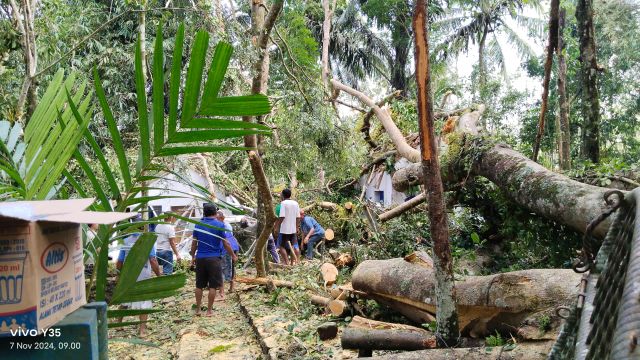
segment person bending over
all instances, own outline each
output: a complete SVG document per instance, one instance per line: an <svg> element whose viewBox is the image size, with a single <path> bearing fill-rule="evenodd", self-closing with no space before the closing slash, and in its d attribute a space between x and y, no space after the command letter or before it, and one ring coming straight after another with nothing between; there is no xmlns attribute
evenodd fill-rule
<svg viewBox="0 0 640 360"><path fill-rule="evenodd" d="M307 246L306 251L306 258L309 260L313 259L314 253L314 249L315 245L323 239L325 234L325 231L319 223L312 217L305 214L304 210L300 210L300 216L301 220L300 223L300 227L303 238L302 244Z"/></svg>

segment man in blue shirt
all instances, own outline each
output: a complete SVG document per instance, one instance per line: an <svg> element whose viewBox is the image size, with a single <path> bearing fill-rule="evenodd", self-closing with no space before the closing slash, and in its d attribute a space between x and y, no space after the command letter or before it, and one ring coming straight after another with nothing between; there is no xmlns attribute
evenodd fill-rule
<svg viewBox="0 0 640 360"><path fill-rule="evenodd" d="M201 308L201 302L204 288L208 286L209 290L208 297L208 304L206 316L212 316L212 307L215 300L216 290L222 291L223 283L222 259L226 251L232 257L233 261L237 261L237 257L233 251L230 244L226 238L224 224L215 218L218 210L214 204L210 203L206 203L203 207L203 213L204 217L200 221L205 225L197 224L192 235L194 239L190 253L192 257L192 264L195 264L196 274L196 287L195 291L196 303L196 308L195 315L199 317Z"/></svg>
<svg viewBox="0 0 640 360"><path fill-rule="evenodd" d="M305 215L304 210L300 209L300 216L301 220L300 225L301 232L303 236L303 245L307 245L306 254L306 258L310 260L313 259L314 251L314 246L320 241L324 238L325 231L322 227L313 217Z"/></svg>

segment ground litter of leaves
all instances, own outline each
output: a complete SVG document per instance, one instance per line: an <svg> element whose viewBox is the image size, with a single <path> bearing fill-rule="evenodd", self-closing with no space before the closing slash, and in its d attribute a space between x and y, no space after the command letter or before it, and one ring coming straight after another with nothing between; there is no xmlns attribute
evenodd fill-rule
<svg viewBox="0 0 640 360"><path fill-rule="evenodd" d="M321 341L316 332L317 326L327 321L335 321L343 328L346 318L330 318L309 302L309 288L320 292L324 290L319 280L319 262L314 260L277 273L272 277L295 282L297 286L293 289L279 288L270 293L262 286L238 284L236 294L227 294L225 302L215 301L213 317L194 317L192 307L194 303L194 275L190 271L187 283L179 295L154 302L154 307L167 311L149 315L152 321L148 323L148 335L143 340L155 346L113 340L120 339L137 342L137 327L133 326L120 329L110 329L109 356L115 359L243 359L351 359L357 357L357 352L341 349L339 336L333 340ZM239 276L256 276L250 272L240 272ZM128 318L124 321L132 321L137 319ZM206 293L202 302L206 302Z"/></svg>

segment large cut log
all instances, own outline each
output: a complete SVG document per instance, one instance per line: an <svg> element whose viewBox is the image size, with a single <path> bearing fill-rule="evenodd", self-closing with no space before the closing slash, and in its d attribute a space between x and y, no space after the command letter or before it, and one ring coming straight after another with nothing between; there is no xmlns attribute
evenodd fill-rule
<svg viewBox="0 0 640 360"><path fill-rule="evenodd" d="M456 155L448 154L449 158L454 157L461 159L477 159L471 166L471 175L482 176L494 183L518 204L537 214L570 227L579 232L584 233L588 223L606 210L604 195L609 189L577 182L565 176L545 168L505 145L485 146L487 140L468 141L468 137L460 136L457 143L448 147L462 150ZM420 164L413 164L399 170L393 176L393 187L398 191L402 191L413 185L420 184L422 180ZM603 239L610 224L610 219L606 219L594 230L593 235ZM458 176L450 176L458 170L447 169L449 183L459 181ZM467 176L467 172L463 171L462 179Z"/></svg>
<svg viewBox="0 0 640 360"><path fill-rule="evenodd" d="M576 298L581 276L571 270L557 269L533 269L486 276L469 276L455 283L456 297L461 331L474 337L492 333L496 330L513 332L524 324L535 322L542 316L549 316L554 324L559 323L554 310L559 306L572 304ZM435 314L435 279L433 269L418 262L412 263L403 259L391 259L389 260L368 260L361 263L353 272L352 283L354 289L364 292L370 297L397 310L418 324L424 323L426 314Z"/></svg>
<svg viewBox="0 0 640 360"><path fill-rule="evenodd" d="M413 350L430 349L436 347L436 341L435 336L409 330L395 329L373 329L348 327L343 330L341 338L341 345L343 349L387 350Z"/></svg>
<svg viewBox="0 0 640 360"><path fill-rule="evenodd" d="M548 341L546 342L518 343L515 348L511 350L507 350L502 347L495 347L491 348L485 347L464 348L423 350L392 354L374 357L374 359L399 360L421 360L425 359L434 360L452 360L456 359L473 360L542 360L547 358L547 355L551 348L552 342Z"/></svg>
<svg viewBox="0 0 640 360"><path fill-rule="evenodd" d="M427 336L431 335L431 333L424 329L409 325L385 322L369 319L359 316L354 316L348 326L351 328L370 329L385 330L398 330L414 332Z"/></svg>

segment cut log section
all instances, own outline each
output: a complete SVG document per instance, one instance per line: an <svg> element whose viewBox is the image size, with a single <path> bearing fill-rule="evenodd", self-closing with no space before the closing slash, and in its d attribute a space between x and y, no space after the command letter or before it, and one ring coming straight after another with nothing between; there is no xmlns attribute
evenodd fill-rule
<svg viewBox="0 0 640 360"><path fill-rule="evenodd" d="M337 279L338 271L338 269L332 264L328 263L324 263L321 267L320 271L325 285L331 285L335 283Z"/></svg>
<svg viewBox="0 0 640 360"><path fill-rule="evenodd" d="M296 287L294 283L289 281L281 280L266 278L252 278L236 277L235 281L240 283L258 285L269 286L282 287L286 287L291 288Z"/></svg>
<svg viewBox="0 0 640 360"><path fill-rule="evenodd" d="M325 340L333 339L337 336L338 332L338 327L336 323L330 322L326 322L317 327L317 331L320 339L324 341Z"/></svg>
<svg viewBox="0 0 640 360"><path fill-rule="evenodd" d="M337 268L348 267L355 265L355 260L352 255L347 253L343 253L338 256L334 261L334 263Z"/></svg>
<svg viewBox="0 0 640 360"><path fill-rule="evenodd" d="M429 336L432 334L430 332L424 329L409 325L403 324L391 323L378 321L359 316L354 316L348 326L351 328L367 329L386 330L392 330L407 331L419 333L425 336Z"/></svg>
<svg viewBox="0 0 640 360"><path fill-rule="evenodd" d="M324 237L326 241L330 241L334 240L335 236L334 231L331 229L327 229L326 228Z"/></svg>
<svg viewBox="0 0 640 360"><path fill-rule="evenodd" d="M316 295L311 295L310 298L310 302L315 305L324 307L328 306L329 303L332 299Z"/></svg>
<svg viewBox="0 0 640 360"><path fill-rule="evenodd" d="M486 276L469 276L455 283L460 328L463 333L476 337L490 334L497 330L512 331L520 327L525 320L535 320L536 317L544 315L556 320L555 307L572 304L576 298L581 276L571 270L559 269L533 269ZM352 281L353 289L367 293L365 295L397 310L413 321L420 324L425 322L425 316L435 314L435 278L432 268L400 259L366 260L353 271Z"/></svg>
<svg viewBox="0 0 640 360"><path fill-rule="evenodd" d="M392 329L373 329L348 327L343 330L341 338L341 346L345 349L374 350L413 350L430 349L436 347L436 338L432 335L408 330Z"/></svg>
<svg viewBox="0 0 640 360"><path fill-rule="evenodd" d="M330 290L330 293L333 299L340 300L346 300L348 296L348 292L340 289L336 287Z"/></svg>
<svg viewBox="0 0 640 360"><path fill-rule="evenodd" d="M345 301L339 300L332 300L328 303L327 307L331 313L333 315L337 317L344 315L347 311L348 307Z"/></svg>
<svg viewBox="0 0 640 360"><path fill-rule="evenodd" d="M548 341L546 342L519 343L511 350L507 350L503 347L483 347L444 349L423 350L392 354L374 357L374 359L387 360L421 360L425 359L434 360L451 360L455 359L474 360L542 360L546 359L553 343Z"/></svg>

